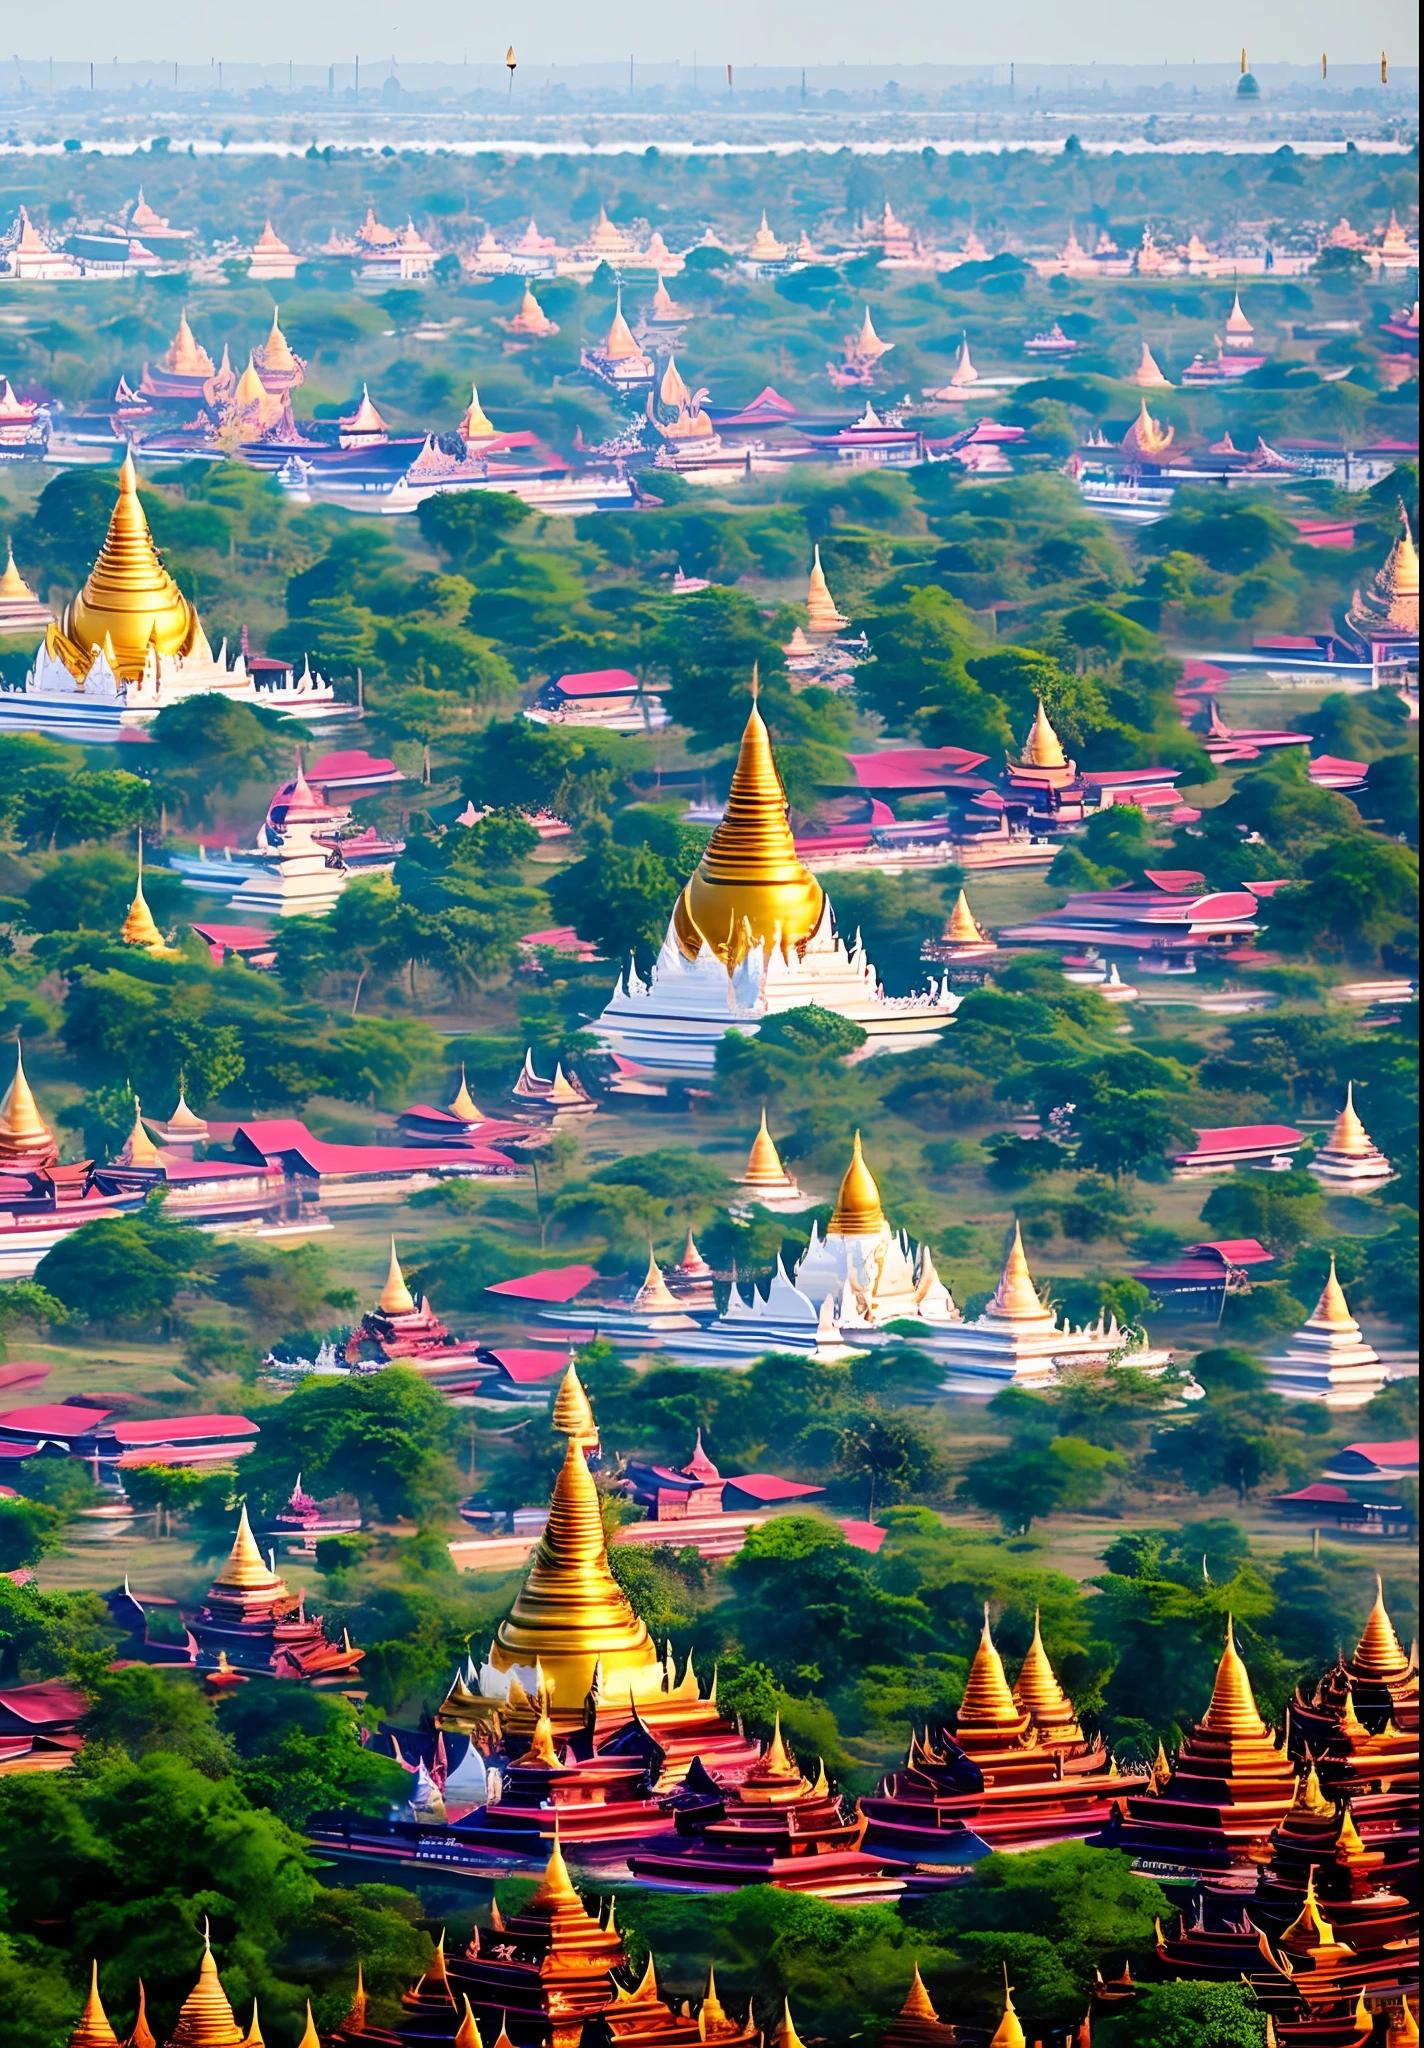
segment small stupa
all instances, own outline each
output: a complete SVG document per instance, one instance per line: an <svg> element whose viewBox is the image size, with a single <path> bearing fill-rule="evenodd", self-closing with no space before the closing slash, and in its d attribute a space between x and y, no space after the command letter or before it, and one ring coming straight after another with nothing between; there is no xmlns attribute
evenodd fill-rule
<svg viewBox="0 0 1424 2048"><path fill-rule="evenodd" d="M1318 1399L1334 1409L1364 1406L1382 1386L1388 1374L1376 1351L1364 1339L1359 1325L1351 1313L1336 1272L1335 1257L1331 1254L1328 1279L1311 1317L1288 1339L1285 1353L1268 1361L1273 1389L1290 1399Z"/></svg>
<svg viewBox="0 0 1424 2048"><path fill-rule="evenodd" d="M0 635L47 629L52 622L52 613L21 575L14 560L13 547L9 548L5 571L0 576Z"/></svg>
<svg viewBox="0 0 1424 2048"><path fill-rule="evenodd" d="M972 961L985 957L998 950L997 943L975 918L968 901L966 891L961 887L952 912L939 939L929 942L922 950L922 958L948 964Z"/></svg>
<svg viewBox="0 0 1424 2048"><path fill-rule="evenodd" d="M846 630L852 622L840 612L829 591L817 544L814 551L807 598L807 629L809 634L816 636L831 636Z"/></svg>
<svg viewBox="0 0 1424 2048"><path fill-rule="evenodd" d="M803 1193L794 1179L786 1173L768 1127L765 1107L763 1107L758 1131L753 1140L746 1167L738 1185L744 1190L744 1200L774 1212L799 1213L810 1205L810 1198Z"/></svg>
<svg viewBox="0 0 1424 2048"><path fill-rule="evenodd" d="M1310 1162L1308 1170L1324 1183L1351 1189L1378 1187L1394 1177L1391 1163L1367 1135L1353 1103L1353 1086L1352 1082L1347 1085L1347 1097L1326 1143Z"/></svg>
<svg viewBox="0 0 1424 2048"><path fill-rule="evenodd" d="M21 1045L17 1037L15 1071L9 1088L0 1104L0 1168L46 1168L58 1162L58 1143L40 1113L24 1069Z"/></svg>
<svg viewBox="0 0 1424 2048"><path fill-rule="evenodd" d="M158 957L167 955L170 951L148 905L143 888L143 834L141 826L138 831L136 884L134 896L121 927L120 936L123 943Z"/></svg>
<svg viewBox="0 0 1424 2048"><path fill-rule="evenodd" d="M1136 369L1125 381L1143 389L1171 389L1171 383L1156 361L1145 338L1142 343L1140 360Z"/></svg>

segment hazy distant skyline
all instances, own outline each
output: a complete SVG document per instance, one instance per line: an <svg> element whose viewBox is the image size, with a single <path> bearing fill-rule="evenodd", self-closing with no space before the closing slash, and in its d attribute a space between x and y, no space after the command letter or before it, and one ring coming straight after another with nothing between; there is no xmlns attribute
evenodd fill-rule
<svg viewBox="0 0 1424 2048"><path fill-rule="evenodd" d="M151 0L121 12L98 0L61 0L15 19L10 34L26 61L47 56L104 63L142 57L181 62L349 63L354 53L385 71L391 60L467 62L494 76L510 43L528 66L679 62L690 71L695 59L711 76L725 67L780 66L1049 63L1214 64L1236 60L1244 43L1253 63L1318 64L1322 51L1337 63L1377 63L1382 49L1402 68L1418 62L1418 16L1400 0L1359 0L1346 10L1327 0L1199 0L1199 5L1148 8L1129 0L1102 0L1066 7L1058 0L1003 0L973 9L941 0L892 0L888 6L859 0L722 0L705 19L692 10L663 10L615 22L611 11L580 0L544 0L470 10L451 1L313 0L281 21L263 15L262 48L253 47L253 14L193 9L187 0Z"/></svg>

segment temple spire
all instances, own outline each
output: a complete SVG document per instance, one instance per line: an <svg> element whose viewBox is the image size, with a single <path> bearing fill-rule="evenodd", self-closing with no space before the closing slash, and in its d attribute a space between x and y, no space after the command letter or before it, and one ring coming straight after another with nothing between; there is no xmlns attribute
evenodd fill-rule
<svg viewBox="0 0 1424 2048"><path fill-rule="evenodd" d="M91 1963L91 1982L89 1992L78 2023L69 2040L69 2048L118 2048L117 2036L109 2020L100 1996L96 1958Z"/></svg>
<svg viewBox="0 0 1424 2048"><path fill-rule="evenodd" d="M251 1530L245 1500L241 1506L238 1526L229 1556L213 1582L215 1587L238 1590L266 1590L281 1583L263 1559Z"/></svg>
<svg viewBox="0 0 1424 2048"><path fill-rule="evenodd" d="M382 1313L389 1315L414 1313L415 1301L406 1282L397 1256L395 1239L392 1235L390 1242L390 1261L387 1279L378 1298L378 1307Z"/></svg>
<svg viewBox="0 0 1424 2048"><path fill-rule="evenodd" d="M1016 1705L1008 1684L1001 1656L993 1640L986 1602L981 1639L969 1671L958 1714L958 1724L979 1728L991 1725L1017 1729L1026 1725L1027 1717Z"/></svg>
<svg viewBox="0 0 1424 2048"><path fill-rule="evenodd" d="M1247 1671L1236 1647L1232 1617L1228 1617L1226 1641L1218 1667L1210 1704L1202 1725L1211 1732L1235 1737L1263 1735L1266 1731L1256 1706Z"/></svg>
<svg viewBox="0 0 1424 2048"><path fill-rule="evenodd" d="M137 836L137 869L135 891L131 904L123 922L120 935L124 944L148 950L161 950L164 946L163 938L146 900L143 887L143 831L140 825Z"/></svg>
<svg viewBox="0 0 1424 2048"><path fill-rule="evenodd" d="M1029 1270L1022 1242L1021 1227L1016 1218L1013 1238L998 1285L984 1313L1008 1317L1042 1317L1044 1310Z"/></svg>
<svg viewBox="0 0 1424 2048"><path fill-rule="evenodd" d="M1037 701L1036 714L1022 750L1022 765L1040 768L1062 768L1067 765L1065 752L1060 739L1047 714L1041 696Z"/></svg>
<svg viewBox="0 0 1424 2048"><path fill-rule="evenodd" d="M460 1069L460 1079L458 1088L450 1105L450 1113L466 1122L478 1122L484 1120L468 1088L465 1064L462 1062Z"/></svg>
<svg viewBox="0 0 1424 2048"><path fill-rule="evenodd" d="M59 1149L52 1133L41 1115L24 1069L21 1043L17 1035L15 1069L10 1086L0 1104L0 1163L41 1166L56 1163Z"/></svg>
<svg viewBox="0 0 1424 2048"><path fill-rule="evenodd" d="M864 1160L861 1134L858 1129L854 1134L852 1158L840 1185L836 1206L827 1228L827 1235L840 1237L877 1235L887 1228L877 1184Z"/></svg>
<svg viewBox="0 0 1424 2048"><path fill-rule="evenodd" d="M1368 1680L1385 1680L1402 1677L1409 1670L1410 1660L1402 1648L1383 1599L1382 1579L1377 1574L1375 1600L1351 1662L1353 1671Z"/></svg>
<svg viewBox="0 0 1424 2048"><path fill-rule="evenodd" d="M1007 1977L1007 1967L1005 1963L1004 1968L1004 2013L991 2039L989 2048L1027 2048L1025 2031L1013 2005L1012 1990Z"/></svg>
<svg viewBox="0 0 1424 2048"><path fill-rule="evenodd" d="M912 1981L907 1997L900 2011L900 2017L920 2019L937 2022L939 2017L921 1977L916 1960L912 1969Z"/></svg>

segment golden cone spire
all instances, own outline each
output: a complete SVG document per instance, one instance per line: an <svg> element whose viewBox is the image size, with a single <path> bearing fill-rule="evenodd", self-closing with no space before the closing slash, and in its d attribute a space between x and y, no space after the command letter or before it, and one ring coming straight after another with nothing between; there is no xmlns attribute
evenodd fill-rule
<svg viewBox="0 0 1424 2048"><path fill-rule="evenodd" d="M267 370L282 371L292 371L298 367L296 359L279 325L279 308L274 304L271 328L263 352L263 365Z"/></svg>
<svg viewBox="0 0 1424 2048"><path fill-rule="evenodd" d="M978 944L984 940L985 934L972 913L965 890L961 888L944 934L946 940L955 944Z"/></svg>
<svg viewBox="0 0 1424 2048"><path fill-rule="evenodd" d="M1020 1223L1016 1219L1012 1243L996 1290L985 1310L985 1314L1003 1317L1027 1317L1042 1318L1046 1312L1034 1286L1023 1248Z"/></svg>
<svg viewBox="0 0 1424 2048"><path fill-rule="evenodd" d="M710 2028L725 2029L731 2024L717 1992L715 1977L715 1964L710 1964L707 1985L699 2011L700 2032L703 2039L708 2038Z"/></svg>
<svg viewBox="0 0 1424 2048"><path fill-rule="evenodd" d="M1358 1333L1358 1325L1351 1314L1336 1272L1335 1257L1333 1251L1330 1256L1329 1274L1324 1288L1306 1327Z"/></svg>
<svg viewBox="0 0 1424 2048"><path fill-rule="evenodd" d="M1016 1705L1006 1679L1002 1658L993 1641L986 1603L981 1639L970 1668L958 1713L958 1726L962 1728L991 1726L1022 1727L1026 1717Z"/></svg>
<svg viewBox="0 0 1424 2048"><path fill-rule="evenodd" d="M91 1962L91 1985L80 2019L69 2040L69 2048L118 2048L117 2037L100 1998L96 1959Z"/></svg>
<svg viewBox="0 0 1424 2048"><path fill-rule="evenodd" d="M1036 1607L1034 1633L1013 1690L1013 1699L1020 1709L1029 1712L1036 1722L1055 1723L1071 1722L1073 1718L1072 1706L1053 1669L1042 1640L1040 1612Z"/></svg>
<svg viewBox="0 0 1424 2048"><path fill-rule="evenodd" d="M1067 765L1065 752L1058 736L1048 717L1041 696L1037 701L1035 718L1024 743L1021 757L1023 765L1041 768L1062 768Z"/></svg>
<svg viewBox="0 0 1424 2048"><path fill-rule="evenodd" d="M759 1129L751 1145L743 1182L759 1185L785 1186L787 1178L775 1144L769 1132L765 1108L763 1105Z"/></svg>
<svg viewBox="0 0 1424 2048"><path fill-rule="evenodd" d="M460 1070L460 1080L458 1089L449 1107L451 1114L467 1122L478 1122L483 1120L480 1112L468 1088L465 1066L462 1062Z"/></svg>
<svg viewBox="0 0 1424 2048"><path fill-rule="evenodd" d="M1370 1156L1376 1149L1365 1130L1353 1103L1353 1081L1347 1084L1346 1102L1336 1120L1325 1148L1328 1152L1353 1157Z"/></svg>
<svg viewBox="0 0 1424 2048"><path fill-rule="evenodd" d="M358 1957L357 1977L350 2008L340 2026L343 2033L364 2032L367 2021L367 1995L364 1984L362 1963Z"/></svg>
<svg viewBox="0 0 1424 2048"><path fill-rule="evenodd" d="M61 628L50 629L54 650L65 655L77 676L88 672L92 647L111 648L116 675L122 680L137 680L143 673L150 646L163 658L191 652L203 636L196 612L165 569L155 547L139 497L132 455L127 453L119 474L119 492L103 546L85 585L66 612Z"/></svg>
<svg viewBox="0 0 1424 2048"><path fill-rule="evenodd" d="M813 562L808 585L807 607L808 629L814 633L836 633L851 623L840 611L830 593L820 556L819 543L813 549Z"/></svg>
<svg viewBox="0 0 1424 2048"><path fill-rule="evenodd" d="M0 576L0 600L35 601L36 595L15 566L12 543L8 549L7 563L4 572Z"/></svg>
<svg viewBox="0 0 1424 2048"><path fill-rule="evenodd" d="M415 1301L408 1287L398 1260L394 1235L390 1242L390 1261L387 1278L378 1298L378 1308L385 1314L389 1315L414 1313Z"/></svg>
<svg viewBox="0 0 1424 2048"><path fill-rule="evenodd" d="M231 2005L221 1985L212 1951L205 1932L204 1951L197 1982L185 2000L166 2048L241 2048L243 2034L234 2017Z"/></svg>
<svg viewBox="0 0 1424 2048"><path fill-rule="evenodd" d="M257 1998L253 1998L251 2019L247 2033L244 2038L243 2048L267 2048L261 2031ZM305 2048L305 2034L302 2042L298 2048Z"/></svg>
<svg viewBox="0 0 1424 2048"><path fill-rule="evenodd" d="M539 1885L525 1910L535 1912L542 1908L577 1906L582 1905L579 1896L571 1880L564 1858L556 1825L549 1861Z"/></svg>
<svg viewBox="0 0 1424 2048"><path fill-rule="evenodd" d="M133 1127L124 1149L127 1156L124 1163L133 1167L153 1168L162 1164L161 1155L145 1127L141 1117L141 1100L135 1095L135 1111Z"/></svg>
<svg viewBox="0 0 1424 2048"><path fill-rule="evenodd" d="M900 2011L900 2017L925 2019L933 2022L938 2021L938 2015L920 1975L917 1962L913 1964L912 1981L907 1997Z"/></svg>
<svg viewBox="0 0 1424 2048"><path fill-rule="evenodd" d="M138 2001L134 2024L124 2044L124 2048L158 2048L146 2017L146 1994L143 1982L140 1978L137 1985Z"/></svg>
<svg viewBox="0 0 1424 2048"><path fill-rule="evenodd" d="M827 1235L844 1237L879 1234L887 1228L877 1184L864 1160L861 1135L858 1129L854 1135L852 1159L842 1179L834 1212L827 1228Z"/></svg>
<svg viewBox="0 0 1424 2048"><path fill-rule="evenodd" d="M695 961L704 942L733 971L754 947L802 947L821 923L825 899L820 885L797 855L787 815L787 800L774 763L768 732L754 700L743 734L726 810L673 912L673 930L685 957Z"/></svg>
<svg viewBox="0 0 1424 2048"><path fill-rule="evenodd" d="M1312 1863L1309 1868L1305 1898L1300 1912L1296 1918L1283 1932L1280 1938L1282 1943L1293 1939L1314 1946L1334 1945L1335 1941L1334 1927L1320 1913L1315 1887L1315 1867Z"/></svg>
<svg viewBox="0 0 1424 2048"><path fill-rule="evenodd" d="M783 2015L770 2037L770 2048L805 2048L797 2031L790 2011L789 1998L784 2000Z"/></svg>
<svg viewBox="0 0 1424 2048"><path fill-rule="evenodd" d="M598 1430L592 1409L575 1367L571 1362L562 1381L552 1409L551 1422L554 1429L582 1446L598 1442Z"/></svg>
<svg viewBox="0 0 1424 2048"><path fill-rule="evenodd" d="M989 2044L989 2048L1026 2048L1026 2035L1012 2003L1012 1991L1007 1978L1007 1969L1004 1965L1004 2014Z"/></svg>
<svg viewBox="0 0 1424 2048"><path fill-rule="evenodd" d="M641 353L622 311L620 290L617 300L615 314L604 347L604 357L612 362L627 360Z"/></svg>
<svg viewBox="0 0 1424 2048"><path fill-rule="evenodd" d="M143 890L143 838L141 826L138 833L137 871L135 893L122 925L120 935L124 944L149 950L162 949L164 945L163 937L154 919Z"/></svg>
<svg viewBox="0 0 1424 2048"><path fill-rule="evenodd" d="M1337 1857L1342 1857L1347 1863L1368 1854L1353 1817L1351 1806L1347 1801L1344 1807L1336 1847Z"/></svg>
<svg viewBox="0 0 1424 2048"><path fill-rule="evenodd" d="M463 1995L463 2014L454 2036L454 2048L484 2048L479 2027L472 2010L468 1994ZM308 2048L308 2044L304 2041L299 2048Z"/></svg>
<svg viewBox="0 0 1424 2048"><path fill-rule="evenodd" d="M0 1104L0 1163L44 1165L54 1163L58 1157L57 1145L39 1110L24 1069L21 1044L17 1036L15 1071L9 1088Z"/></svg>
<svg viewBox="0 0 1424 2048"><path fill-rule="evenodd" d="M306 2001L306 2015L304 2031L297 2048L320 2048L320 2038L314 2020L310 2000ZM477 2033L475 2041L469 2048L480 2048Z"/></svg>
<svg viewBox="0 0 1424 2048"><path fill-rule="evenodd" d="M274 1589L282 1584L263 1559L251 1530L245 1500L241 1506L238 1526L229 1556L213 1583L214 1587L241 1591Z"/></svg>
<svg viewBox="0 0 1424 2048"><path fill-rule="evenodd" d="M529 1747L521 1761L556 1769L563 1767L554 1746L552 1728L547 1712L541 1712Z"/></svg>
<svg viewBox="0 0 1424 2048"><path fill-rule="evenodd" d="M1246 1667L1235 1645L1233 1620L1228 1616L1226 1642L1217 1670L1211 1701L1202 1725L1211 1732L1238 1737L1265 1735L1266 1730L1255 1703Z"/></svg>
<svg viewBox="0 0 1424 2048"><path fill-rule="evenodd" d="M1324 1818L1334 1813L1333 1803L1322 1793L1316 1764L1312 1759L1308 1768L1298 1779L1296 1792L1290 1812L1318 1818Z"/></svg>
<svg viewBox="0 0 1424 2048"><path fill-rule="evenodd" d="M1384 1603L1381 1577L1376 1576L1376 1597L1351 1663L1353 1671L1367 1679L1382 1680L1403 1677L1409 1668L1409 1658L1403 1650Z"/></svg>
<svg viewBox="0 0 1424 2048"><path fill-rule="evenodd" d="M488 418L480 402L477 386L472 383L470 404L458 425L461 437L467 440L496 437L498 430Z"/></svg>

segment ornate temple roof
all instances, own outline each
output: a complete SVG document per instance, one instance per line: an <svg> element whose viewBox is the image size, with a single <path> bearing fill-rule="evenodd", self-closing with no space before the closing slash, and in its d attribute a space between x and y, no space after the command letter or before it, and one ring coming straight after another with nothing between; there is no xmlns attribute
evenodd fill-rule
<svg viewBox="0 0 1424 2048"><path fill-rule="evenodd" d="M834 1212L827 1226L827 1236L853 1237L879 1235L887 1228L877 1184L863 1157L861 1134L858 1129L854 1134L852 1158L842 1179Z"/></svg>
<svg viewBox="0 0 1424 2048"><path fill-rule="evenodd" d="M286 1592L285 1582L278 1578L263 1559L251 1530L245 1501L241 1506L238 1526L229 1556L213 1582L214 1589L268 1593Z"/></svg>
<svg viewBox="0 0 1424 2048"><path fill-rule="evenodd" d="M786 797L774 763L769 735L754 699L743 735L726 810L675 908L671 925L686 958L696 960L704 941L731 971L754 947L801 947L821 923L825 900L821 886L797 855L787 813Z"/></svg>

